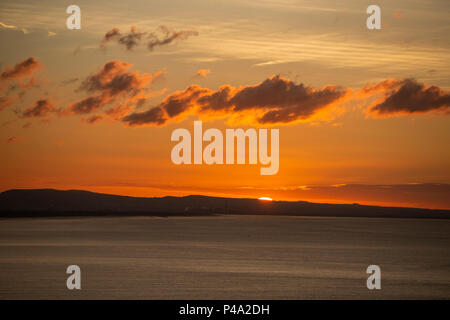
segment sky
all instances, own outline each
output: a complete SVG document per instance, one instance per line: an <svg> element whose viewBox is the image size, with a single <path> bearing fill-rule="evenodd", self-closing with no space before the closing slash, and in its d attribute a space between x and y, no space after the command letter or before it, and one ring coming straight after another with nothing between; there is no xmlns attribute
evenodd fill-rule
<svg viewBox="0 0 450 320"><path fill-rule="evenodd" d="M450 209L450 92L450 40L448 36L450 5L449 1L375 1L381 9L381 30L369 30L366 25L368 1L235 0L151 1L19 1L0 3L0 176L0 191L16 188L80 189L133 196L154 196L198 194L237 197L270 197L276 200L304 200L320 202L353 203ZM208 128L276 128L280 130L280 165L277 175L261 176L258 165L174 165L171 160L171 133L179 127L192 131L194 120L203 120L204 131ZM68 30L66 8L73 3L81 7L81 30Z"/></svg>

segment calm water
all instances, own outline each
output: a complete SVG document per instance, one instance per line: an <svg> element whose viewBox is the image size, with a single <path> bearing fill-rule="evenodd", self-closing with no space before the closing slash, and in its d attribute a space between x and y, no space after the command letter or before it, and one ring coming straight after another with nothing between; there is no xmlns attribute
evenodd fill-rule
<svg viewBox="0 0 450 320"><path fill-rule="evenodd" d="M436 220L347 218L271 217L263 216L220 216L216 217L157 218L151 217L122 218L8 219L0 220L0 299L23 298L103 299L107 298L166 299L314 299L320 298L367 299L393 298L397 299L436 298L450 298L450 220ZM80 265L82 274L82 291L69 291L66 287L66 267L72 264ZM369 291L366 287L366 267L372 264L380 265L382 273L381 291Z"/></svg>

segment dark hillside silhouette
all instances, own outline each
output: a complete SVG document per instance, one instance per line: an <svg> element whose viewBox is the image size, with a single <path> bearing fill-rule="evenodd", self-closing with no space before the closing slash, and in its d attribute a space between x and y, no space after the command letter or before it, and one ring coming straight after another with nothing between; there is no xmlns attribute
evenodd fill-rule
<svg viewBox="0 0 450 320"><path fill-rule="evenodd" d="M369 206L354 204L330 204L314 203L303 201L292 202L288 201L263 201L254 199L223 198L194 195L182 197L171 197L151 198L122 196L96 193L78 190L32 189L28 190L11 190L0 193L0 217L71 216L131 215L150 216L160 215L164 216L187 215L185 216L224 214L247 215L282 215L305 216L376 217L411 218L450 218L450 210L437 210L413 208Z"/></svg>

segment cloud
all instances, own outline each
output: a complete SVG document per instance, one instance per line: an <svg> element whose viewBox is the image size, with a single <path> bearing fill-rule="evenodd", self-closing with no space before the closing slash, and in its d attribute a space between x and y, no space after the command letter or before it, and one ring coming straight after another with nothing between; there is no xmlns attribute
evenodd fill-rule
<svg viewBox="0 0 450 320"><path fill-rule="evenodd" d="M83 99L70 105L69 109L68 111L73 114L87 114L92 112L95 111L111 101L111 99L105 95L100 95L98 96L91 96Z"/></svg>
<svg viewBox="0 0 450 320"><path fill-rule="evenodd" d="M3 80L19 79L20 78L31 76L33 73L41 68L41 64L38 60L33 57L31 57L18 63L13 67L8 67L1 73L0 78Z"/></svg>
<svg viewBox="0 0 450 320"><path fill-rule="evenodd" d="M305 120L314 116L318 111L331 105L339 103L347 94L349 90L333 86L327 86L321 89L312 88L275 75L256 85L250 85L237 88L227 85L223 86L217 90L212 90L195 85L191 85L183 91L176 92L168 96L157 106L147 111L130 114L122 120L130 126L149 125L164 125L168 120L188 114L195 113L199 115L227 117L234 117L244 113L250 114L250 122L257 124L271 124L290 123L300 120ZM248 116L245 121L249 121Z"/></svg>
<svg viewBox="0 0 450 320"><path fill-rule="evenodd" d="M14 25L9 25L4 23L0 21L0 29L9 30L19 30L23 32L23 34L27 34L30 32L26 29L24 28L18 29L20 28Z"/></svg>
<svg viewBox="0 0 450 320"><path fill-rule="evenodd" d="M34 76L30 76L32 77L28 79L15 79L11 81L7 80L0 83L0 91L2 91L6 86L8 90L4 91L5 99L12 99L11 95L17 93L17 100L22 100L26 93L28 93L32 88L36 88L40 87L41 83L42 83L40 79ZM4 100L5 104L8 101ZM0 111L2 109L0 106Z"/></svg>
<svg viewBox="0 0 450 320"><path fill-rule="evenodd" d="M311 87L307 87L302 84L295 84L293 81L277 76L268 79L256 86L249 86L237 92L230 101L236 111L248 109L271 109L258 120L262 123L286 123L301 119L307 119L320 109L336 102L346 94L348 90L334 86L327 86L321 89L316 89Z"/></svg>
<svg viewBox="0 0 450 320"><path fill-rule="evenodd" d="M17 26L12 25L8 25L2 22L0 22L0 27L4 29L17 29Z"/></svg>
<svg viewBox="0 0 450 320"><path fill-rule="evenodd" d="M136 31L136 27L132 26L131 29L130 33L127 34L123 36L118 39L119 43L125 45L128 50L132 50L135 47L140 44L141 39L145 34L145 32L138 32Z"/></svg>
<svg viewBox="0 0 450 320"><path fill-rule="evenodd" d="M389 83L379 84L377 85L383 87L386 91L381 102L377 101L374 105L369 108L369 113L382 116L401 114L405 114L422 113L434 111L448 111L450 107L450 93L441 89L437 86L433 85L429 86L425 84L420 83L413 79L405 79L400 81L396 81Z"/></svg>
<svg viewBox="0 0 450 320"><path fill-rule="evenodd" d="M177 40L185 40L192 36L197 36L198 32L191 30L174 31L165 26L160 26L156 31L150 32L138 32L136 27L132 26L129 33L122 34L119 28L114 28L106 32L100 44L100 48L104 49L109 42L114 41L121 45L125 46L127 50L131 50L143 43L147 46L148 49L152 51L155 47L168 45Z"/></svg>
<svg viewBox="0 0 450 320"><path fill-rule="evenodd" d="M177 40L185 40L192 36L198 36L198 31L188 30L174 31L165 26L160 26L159 29L163 34L160 38L157 33L151 33L149 37L150 41L146 44L149 50L153 50L155 47L167 45Z"/></svg>
<svg viewBox="0 0 450 320"><path fill-rule="evenodd" d="M1 111L6 108L10 106L14 103L14 99L11 97L6 96L4 97L0 97L0 111Z"/></svg>
<svg viewBox="0 0 450 320"><path fill-rule="evenodd" d="M119 44L123 45L128 49L126 50L131 50L140 44L141 40L146 33L147 32L138 32L135 26L131 26L129 33L122 35L118 28L114 28L107 32L104 37L100 45L101 48L105 48L108 42L113 40L117 40Z"/></svg>
<svg viewBox="0 0 450 320"><path fill-rule="evenodd" d="M108 42L116 38L120 37L120 31L118 28L114 28L110 30L105 34L103 39L100 45L101 48L104 48Z"/></svg>
<svg viewBox="0 0 450 320"><path fill-rule="evenodd" d="M207 75L211 73L211 70L209 69L201 69L197 71L196 76L199 77L205 78Z"/></svg>
<svg viewBox="0 0 450 320"><path fill-rule="evenodd" d="M131 113L121 120L130 126L137 126L152 125L161 126L172 120L183 120L187 115L195 114L204 119L225 118L232 122L256 125L269 125L290 124L302 121L308 121L318 119L332 120L334 110L338 110L337 106L342 103L362 98L366 101L375 97L375 101L369 107L369 114L386 116L400 114L409 114L436 111L443 111L449 114L450 100L450 94L434 85L429 86L418 82L413 79L387 79L378 83L367 85L357 91L333 85L329 85L319 89L307 86L282 77L277 74L258 84L239 87L224 85L217 90L213 90L195 85L191 85L184 90L175 92L166 97L160 104L146 111Z"/></svg>
<svg viewBox="0 0 450 320"><path fill-rule="evenodd" d="M36 101L33 106L31 106L24 111L21 116L23 118L28 118L43 117L47 115L51 112L55 112L58 110L48 98L41 98Z"/></svg>
<svg viewBox="0 0 450 320"><path fill-rule="evenodd" d="M138 108L138 106L140 102L138 101L132 105L127 103L120 103L110 108L104 112L104 115L111 117L114 120L119 120L126 116L131 111L135 108Z"/></svg>
<svg viewBox="0 0 450 320"><path fill-rule="evenodd" d="M88 124L93 124L99 122L103 117L99 115L94 115L90 117L85 120Z"/></svg>
<svg viewBox="0 0 450 320"><path fill-rule="evenodd" d="M99 72L85 79L81 84L80 89L88 92L103 91L107 93L111 96L115 96L124 93L129 93L134 94L151 83L155 78L160 76L162 74L159 73L155 75L145 74L139 74L139 72L128 72L128 69L132 66L129 63L118 60L113 60L106 63Z"/></svg>
<svg viewBox="0 0 450 320"><path fill-rule="evenodd" d="M13 137L9 137L6 141L7 144L11 143L18 142L19 138L15 136L11 136Z"/></svg>
<svg viewBox="0 0 450 320"><path fill-rule="evenodd" d="M87 114L100 109L105 105L115 103L122 104L121 111L126 110L133 106L141 105L150 95L147 91L152 83L163 75L163 72L158 72L154 74L141 73L137 72L130 72L129 69L132 65L126 62L118 60L113 60L108 62L97 72L83 80L79 86L78 91L86 92L92 95L81 100L71 104L67 109L63 111L63 114ZM107 115L113 115L118 113L116 108L116 112L110 111Z"/></svg>
<svg viewBox="0 0 450 320"><path fill-rule="evenodd" d="M365 97L379 93L384 93L389 91L397 87L403 83L404 79L387 79L378 83L365 85L364 87L359 90L359 93L361 97Z"/></svg>
<svg viewBox="0 0 450 320"><path fill-rule="evenodd" d="M123 121L127 123L127 124L131 126L150 125L163 125L167 119L162 109L158 107L156 107L147 111L138 113L134 113L124 117Z"/></svg>
<svg viewBox="0 0 450 320"><path fill-rule="evenodd" d="M0 29L7 30L19 30L24 33L22 34L27 34L30 32L26 29L24 28L18 29L20 28L14 25L9 25L4 23L0 21Z"/></svg>

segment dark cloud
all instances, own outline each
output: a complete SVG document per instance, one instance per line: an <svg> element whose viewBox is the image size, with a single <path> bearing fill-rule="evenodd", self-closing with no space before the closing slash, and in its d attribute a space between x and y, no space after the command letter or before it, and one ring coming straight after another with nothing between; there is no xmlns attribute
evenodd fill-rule
<svg viewBox="0 0 450 320"><path fill-rule="evenodd" d="M381 115L388 115L402 113L408 114L417 113L423 113L433 111L448 110L450 107L450 94L447 92L434 85L428 86L413 79L407 79L395 84L386 93L383 101L370 108L369 112Z"/></svg>
<svg viewBox="0 0 450 320"><path fill-rule="evenodd" d="M115 96L124 92L134 94L145 86L151 83L154 79L153 75L145 74L141 75L137 72L129 72L128 69L132 66L129 63L118 60L113 60L106 63L101 70L93 75L86 78L81 84L79 89L89 92L102 91L106 92L111 96Z"/></svg>
<svg viewBox="0 0 450 320"><path fill-rule="evenodd" d="M94 115L90 117L85 120L88 124L93 124L98 122L102 120L103 117L99 115Z"/></svg>
<svg viewBox="0 0 450 320"><path fill-rule="evenodd" d="M124 122L131 126L150 125L163 125L167 119L162 109L158 107L156 107L144 112L136 113L131 114L123 118Z"/></svg>
<svg viewBox="0 0 450 320"><path fill-rule="evenodd" d="M4 93L4 97L0 97L0 111L7 107L12 105L16 100L20 101L30 89L40 87L40 80L33 75L41 68L41 63L33 57L27 59L17 63L12 67L8 65L0 75L0 91L2 91L6 88ZM9 97L14 94L18 98Z"/></svg>
<svg viewBox="0 0 450 320"><path fill-rule="evenodd" d="M218 90L209 94L203 96L198 99L198 102L201 107L203 111L210 110L218 111L222 110L227 109L231 106L230 101L232 93L235 90L231 86L225 85Z"/></svg>
<svg viewBox="0 0 450 320"><path fill-rule="evenodd" d="M173 93L163 100L160 105L146 112L135 113L122 119L131 126L149 124L163 124L170 119L188 113L195 113L207 115L216 114L228 116L233 116L250 110L252 114L253 122L261 124L289 123L298 120L310 118L321 109L339 102L349 91L335 86L328 86L321 89L317 89L299 84L276 75L256 85L252 85L236 88L226 85L215 91L195 85L189 86L185 91Z"/></svg>
<svg viewBox="0 0 450 320"><path fill-rule="evenodd" d="M172 94L168 97L161 103L160 108L164 110L170 118L177 116L193 107L198 99L202 94L209 93L211 90L202 88L196 85L192 85L183 92L177 92Z"/></svg>
<svg viewBox="0 0 450 320"><path fill-rule="evenodd" d="M151 83L164 74L161 71L154 74L150 74L135 72L130 72L129 69L132 65L126 62L118 60L113 60L108 62L96 73L87 77L79 86L78 91L94 94L72 104L63 112L66 114L87 114L100 109L107 104L111 104L116 103L125 105L118 109L117 113L111 111L109 115L117 114L129 109L133 106L140 105L147 99L148 94L146 93Z"/></svg>
<svg viewBox="0 0 450 320"><path fill-rule="evenodd" d="M131 29L130 33L127 34L123 36L118 39L119 43L125 45L128 50L132 50L134 47L138 46L141 40L141 39L145 34L145 32L138 32L136 31L136 27L132 26Z"/></svg>
<svg viewBox="0 0 450 320"><path fill-rule="evenodd" d="M3 80L17 79L19 78L31 76L35 71L41 68L41 65L39 61L33 57L31 57L27 59L18 63L13 67L7 67L3 73L1 73L0 78Z"/></svg>
<svg viewBox="0 0 450 320"><path fill-rule="evenodd" d="M101 42L100 47L105 48L107 44L112 41L115 41L119 44L125 46L127 50L131 50L143 43L147 46L148 49L152 51L155 47L168 45L177 40L185 40L192 36L197 36L199 32L188 30L174 31L165 26L160 26L155 32L138 32L135 26L132 26L129 33L122 34L118 28L114 28L106 32Z"/></svg>
<svg viewBox="0 0 450 320"><path fill-rule="evenodd" d="M259 119L259 123L285 123L307 118L311 116L320 109L329 105L345 95L348 90L332 86L328 86L322 89L316 89L311 87L307 87L302 84L297 84L290 80L282 78L278 75L268 79L256 86L249 86L237 92L230 100L230 104L235 106L233 111L238 111L248 109L271 109Z"/></svg>
<svg viewBox="0 0 450 320"><path fill-rule="evenodd" d="M118 28L114 28L109 31L105 34L103 39L100 45L101 48L105 48L107 43L116 39L118 43L123 45L129 50L131 50L140 44L141 40L146 33L147 32L138 32L135 26L130 27L130 32L122 35Z"/></svg>
<svg viewBox="0 0 450 320"><path fill-rule="evenodd" d="M165 26L160 26L159 29L163 35L161 36L154 32L149 34L149 40L147 44L148 49L152 51L155 47L167 45L177 40L185 40L192 36L198 36L198 31L188 30L174 31Z"/></svg>
<svg viewBox="0 0 450 320"><path fill-rule="evenodd" d="M120 37L120 30L117 28L113 28L112 30L108 31L105 35L103 40L106 41L106 42L118 37Z"/></svg>
<svg viewBox="0 0 450 320"><path fill-rule="evenodd" d="M110 100L109 98L103 95L98 95L100 96L91 96L83 99L70 105L69 110L74 114L86 114L91 113L91 112L101 108L104 104L108 103Z"/></svg>
<svg viewBox="0 0 450 320"><path fill-rule="evenodd" d="M100 44L100 48L105 50L107 43L114 40L118 40L121 36L120 30L118 28L114 28L105 33L105 34Z"/></svg>
<svg viewBox="0 0 450 320"><path fill-rule="evenodd" d="M21 117L24 118L44 117L45 116L49 113L58 111L56 107L53 104L48 98L41 98L36 101L33 106L32 106L28 108L22 113Z"/></svg>

